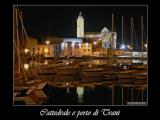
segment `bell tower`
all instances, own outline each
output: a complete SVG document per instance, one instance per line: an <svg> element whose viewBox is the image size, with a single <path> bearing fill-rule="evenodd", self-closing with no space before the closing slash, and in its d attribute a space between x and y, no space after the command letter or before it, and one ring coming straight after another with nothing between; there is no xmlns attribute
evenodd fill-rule
<svg viewBox="0 0 160 120"><path fill-rule="evenodd" d="M81 12L81 10L77 19L77 38L84 38L84 20Z"/></svg>

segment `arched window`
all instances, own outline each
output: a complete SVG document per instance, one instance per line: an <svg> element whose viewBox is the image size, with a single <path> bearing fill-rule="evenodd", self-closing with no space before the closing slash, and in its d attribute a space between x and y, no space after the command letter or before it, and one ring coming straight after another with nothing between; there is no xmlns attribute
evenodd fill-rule
<svg viewBox="0 0 160 120"><path fill-rule="evenodd" d="M79 43L77 41L74 46L74 48L79 48Z"/></svg>

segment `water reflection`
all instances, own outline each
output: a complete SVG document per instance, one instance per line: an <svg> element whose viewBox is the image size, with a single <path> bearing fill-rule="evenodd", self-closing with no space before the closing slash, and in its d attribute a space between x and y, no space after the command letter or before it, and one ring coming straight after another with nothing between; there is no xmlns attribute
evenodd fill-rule
<svg viewBox="0 0 160 120"><path fill-rule="evenodd" d="M85 87L77 87L78 100L79 103L82 103L83 101L84 88Z"/></svg>
<svg viewBox="0 0 160 120"><path fill-rule="evenodd" d="M71 93L70 92L69 87L67 87L67 94Z"/></svg>

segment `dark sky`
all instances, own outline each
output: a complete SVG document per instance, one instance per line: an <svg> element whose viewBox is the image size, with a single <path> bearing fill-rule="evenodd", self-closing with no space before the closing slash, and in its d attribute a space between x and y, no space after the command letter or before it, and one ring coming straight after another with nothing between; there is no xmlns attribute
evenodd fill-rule
<svg viewBox="0 0 160 120"><path fill-rule="evenodd" d="M115 28L117 32L118 36L117 35L119 43L121 40L121 16L123 13L124 17L124 30L125 28L124 34L126 41L125 39L126 43L130 38L130 17L133 15L136 32L136 38L138 43L139 43L141 36L140 38L141 23L140 16L144 16L144 22L145 36L147 36L147 6L21 6L23 13L24 24L26 28L29 35L37 38L42 39L48 36L52 36L71 37L76 37L76 20L80 10L85 20L85 32L100 32L103 27L106 26L110 31L112 26L111 24L112 22L112 13L114 14L115 18Z"/></svg>

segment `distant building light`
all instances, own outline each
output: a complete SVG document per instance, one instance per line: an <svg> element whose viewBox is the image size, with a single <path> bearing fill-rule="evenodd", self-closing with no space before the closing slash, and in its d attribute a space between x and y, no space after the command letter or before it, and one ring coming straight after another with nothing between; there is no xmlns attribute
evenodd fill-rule
<svg viewBox="0 0 160 120"><path fill-rule="evenodd" d="M95 41L92 43L95 45L98 43Z"/></svg>
<svg viewBox="0 0 160 120"><path fill-rule="evenodd" d="M89 67L90 68L93 66L90 64Z"/></svg>
<svg viewBox="0 0 160 120"><path fill-rule="evenodd" d="M90 44L86 43L86 47L88 47L88 45Z"/></svg>
<svg viewBox="0 0 160 120"><path fill-rule="evenodd" d="M67 81L66 85L68 86L69 84Z"/></svg>
<svg viewBox="0 0 160 120"><path fill-rule="evenodd" d="M47 53L49 52L48 48L44 48L44 52Z"/></svg>
<svg viewBox="0 0 160 120"><path fill-rule="evenodd" d="M120 49L124 50L125 48L126 50L126 46L124 44L122 45L121 45Z"/></svg>
<svg viewBox="0 0 160 120"><path fill-rule="evenodd" d="M27 54L29 51L30 50L26 48L25 50L24 48L24 52Z"/></svg>
<svg viewBox="0 0 160 120"><path fill-rule="evenodd" d="M24 69L27 71L29 68L29 64L25 63L24 65Z"/></svg>
<svg viewBox="0 0 160 120"><path fill-rule="evenodd" d="M132 47L128 48L131 50L132 50Z"/></svg>
<svg viewBox="0 0 160 120"><path fill-rule="evenodd" d="M147 44L145 44L146 49L147 48Z"/></svg>
<svg viewBox="0 0 160 120"><path fill-rule="evenodd" d="M62 49L64 49L64 45L66 44L62 43L61 45Z"/></svg>
<svg viewBox="0 0 160 120"><path fill-rule="evenodd" d="M44 63L44 65L48 65L48 60L45 60Z"/></svg>
<svg viewBox="0 0 160 120"><path fill-rule="evenodd" d="M132 50L132 48L129 44L127 47L129 50Z"/></svg>
<svg viewBox="0 0 160 120"><path fill-rule="evenodd" d="M69 62L66 62L66 65L69 65Z"/></svg>
<svg viewBox="0 0 160 120"><path fill-rule="evenodd" d="M48 41L47 39L46 44L49 45L50 43L49 39Z"/></svg>

